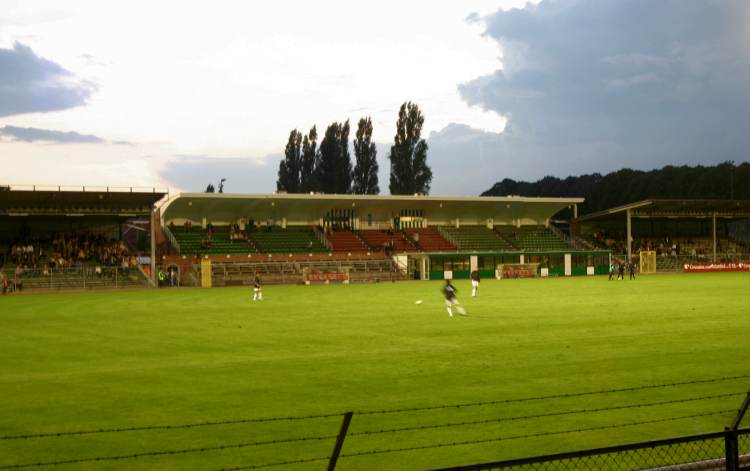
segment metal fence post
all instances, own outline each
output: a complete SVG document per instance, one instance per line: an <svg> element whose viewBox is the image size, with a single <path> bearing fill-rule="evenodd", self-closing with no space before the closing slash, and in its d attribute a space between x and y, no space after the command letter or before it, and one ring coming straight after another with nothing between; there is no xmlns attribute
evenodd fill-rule
<svg viewBox="0 0 750 471"><path fill-rule="evenodd" d="M337 437L335 445L331 456L329 462L328 466L327 471L334 471L336 466L337 461L341 451L353 414L353 412L346 412L344 416L339 433Z"/></svg>
<svg viewBox="0 0 750 471"><path fill-rule="evenodd" d="M739 453L738 438L736 430L732 430L728 426L725 430L725 439L726 471L739 471Z"/></svg>
<svg viewBox="0 0 750 471"><path fill-rule="evenodd" d="M731 426L725 428L725 442L726 464L726 471L739 471L740 467L739 450L738 435L737 431L742 420L750 404L750 392L748 392Z"/></svg>
<svg viewBox="0 0 750 471"><path fill-rule="evenodd" d="M735 431L738 429L750 404L750 390L746 395L746 396L730 428Z"/></svg>

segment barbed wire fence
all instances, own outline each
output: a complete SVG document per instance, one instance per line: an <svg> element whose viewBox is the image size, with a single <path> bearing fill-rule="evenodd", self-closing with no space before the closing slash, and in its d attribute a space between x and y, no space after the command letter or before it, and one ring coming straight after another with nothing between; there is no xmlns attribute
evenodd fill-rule
<svg viewBox="0 0 750 471"><path fill-rule="evenodd" d="M634 469L622 466L654 467L658 462L665 466L686 463L716 464L715 460L724 460L727 469L739 469L741 459L750 462L750 431L739 428L750 402L750 393L730 384L722 385L722 392L667 399L623 403L621 398L612 404L598 406L562 408L553 401L599 397L625 393L646 392L661 389L671 392L680 388L727 383L750 379L750 374L716 378L526 397L376 410L356 410L351 412L269 417L256 417L174 424L163 424L0 435L0 455L11 457L2 450L19 441L30 442L68 437L84 440L86 436L117 435L132 432L165 432L194 429L202 430L228 426L259 426L263 424L294 424L287 429L307 431L315 429L311 422L323 421L340 423L338 433L298 433L269 439L135 452L44 461L5 463L0 457L0 470L42 468L77 464L126 462L147 458L165 458L186 455L200 455L225 451L262 448L269 451L263 455L274 458L221 468L222 471L271 468L293 468L298 465L327 462L327 469L333 471L340 460L359 468L368 457L400 456L431 450L503 443L615 430L711 417L734 419L725 431L708 434L632 445L517 460L458 466L441 470L520 469L585 469L589 463L600 469ZM503 424L524 423L539 419L555 419L555 423L570 417L575 426L550 429L549 424L528 426L518 433L486 428ZM647 418L625 421L595 420L590 417L602 413L647 411ZM539 413L508 414L506 409L499 413L491 407L538 403L545 406ZM439 411L462 415L461 419L427 423ZM676 406L685 406L691 413L657 415L659 410L670 409ZM721 401L723 407L699 407L700 401ZM461 430L463 440L444 439L445 433L453 433ZM300 444L313 444L317 453L296 448ZM745 399L739 409L727 407L725 403L739 404L743 395ZM281 445L294 445L295 449L274 451ZM359 419L355 430L349 431L352 419ZM445 431L437 438L424 433Z"/></svg>

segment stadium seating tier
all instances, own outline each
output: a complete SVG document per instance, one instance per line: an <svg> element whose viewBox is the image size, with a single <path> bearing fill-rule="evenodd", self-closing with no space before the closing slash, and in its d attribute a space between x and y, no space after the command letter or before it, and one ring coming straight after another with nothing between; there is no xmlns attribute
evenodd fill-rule
<svg viewBox="0 0 750 471"><path fill-rule="evenodd" d="M334 230L326 236L333 252L360 252L369 250L363 241L353 232L346 230Z"/></svg>

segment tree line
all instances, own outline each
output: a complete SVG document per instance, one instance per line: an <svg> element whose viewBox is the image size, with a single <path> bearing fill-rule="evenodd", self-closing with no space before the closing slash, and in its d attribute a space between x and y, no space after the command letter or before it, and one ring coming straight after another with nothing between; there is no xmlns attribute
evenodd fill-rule
<svg viewBox="0 0 750 471"><path fill-rule="evenodd" d="M578 207L580 215L652 198L723 199L750 199L750 162L737 165L730 161L713 166L666 166L660 169L648 171L633 170L626 168L603 175L597 173L572 176L563 179L551 176L547 176L535 182L517 181L506 178L484 192L481 196L505 196L512 195L536 197L585 197L585 202Z"/></svg>
<svg viewBox="0 0 750 471"><path fill-rule="evenodd" d="M353 166L349 145L350 125L349 120L342 123L334 122L328 126L319 145L316 125L305 134L296 129L291 131L284 151L284 158L279 164L277 190L293 193L378 194L380 190L378 176L377 148L372 139L373 125L370 116L359 119L352 144L354 159ZM389 191L394 195L419 193L428 195L433 174L427 163L427 142L420 137L425 118L418 106L411 102L405 102L400 107L394 142L389 154L390 172Z"/></svg>

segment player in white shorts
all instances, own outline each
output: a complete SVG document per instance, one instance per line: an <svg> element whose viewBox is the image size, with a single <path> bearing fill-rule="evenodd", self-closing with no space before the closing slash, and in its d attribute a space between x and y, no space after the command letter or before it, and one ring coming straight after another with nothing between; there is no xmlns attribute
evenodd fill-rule
<svg viewBox="0 0 750 471"><path fill-rule="evenodd" d="M472 297L476 297L478 293L478 289L480 282L480 275L478 270L473 270L470 275L472 288Z"/></svg>
<svg viewBox="0 0 750 471"><path fill-rule="evenodd" d="M465 311L456 298L457 289L451 284L450 280L446 279L445 284L442 290L445 297L445 301L449 317L453 317L452 306L456 306L458 313L462 315L467 315L466 311Z"/></svg>
<svg viewBox="0 0 750 471"><path fill-rule="evenodd" d="M257 274L254 280L253 297L253 301L259 300L261 301L263 300L262 287L261 283L260 278Z"/></svg>

